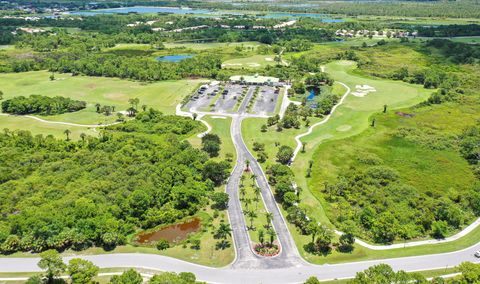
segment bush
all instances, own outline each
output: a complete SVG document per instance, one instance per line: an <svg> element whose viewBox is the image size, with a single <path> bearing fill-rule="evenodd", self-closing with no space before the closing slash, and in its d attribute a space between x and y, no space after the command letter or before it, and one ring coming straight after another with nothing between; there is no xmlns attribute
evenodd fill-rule
<svg viewBox="0 0 480 284"><path fill-rule="evenodd" d="M170 246L169 242L166 240L162 239L158 241L157 240L156 247L159 250L165 250L169 248Z"/></svg>

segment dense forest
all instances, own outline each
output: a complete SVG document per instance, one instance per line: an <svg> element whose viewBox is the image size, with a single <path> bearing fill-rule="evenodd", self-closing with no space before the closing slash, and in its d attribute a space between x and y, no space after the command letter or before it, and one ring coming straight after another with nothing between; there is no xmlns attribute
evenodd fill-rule
<svg viewBox="0 0 480 284"><path fill-rule="evenodd" d="M58 96L56 97L50 97L38 95L32 95L28 97L21 96L6 100L1 103L2 112L7 113L21 115L29 114L52 115L78 111L86 107L86 102Z"/></svg>
<svg viewBox="0 0 480 284"><path fill-rule="evenodd" d="M207 153L193 148L181 138L199 130L200 123L187 118L164 116L154 111L138 114L137 119L104 131L99 138L82 135L79 142L57 140L51 136L32 136L29 132L5 130L0 136L0 197L3 201L0 206L0 250L4 253L19 251L40 251L51 248L60 249L70 248L81 249L94 245L111 248L126 242L126 236L139 228L150 228L160 224L172 223L186 216L194 214L206 203L215 185L222 182L228 175L230 165L226 163L209 161ZM137 135L132 131L157 134L155 136ZM208 177L215 177L214 182Z"/></svg>

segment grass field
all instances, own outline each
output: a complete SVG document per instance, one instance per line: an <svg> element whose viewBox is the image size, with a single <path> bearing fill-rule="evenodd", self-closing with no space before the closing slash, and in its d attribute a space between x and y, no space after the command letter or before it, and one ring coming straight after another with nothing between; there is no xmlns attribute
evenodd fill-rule
<svg viewBox="0 0 480 284"><path fill-rule="evenodd" d="M158 82L149 84L112 78L79 76L73 77L69 74L55 74L55 81L49 79L50 73L43 71L32 72L9 74L0 74L0 85L6 99L21 95L26 96L33 94L49 96L61 96L87 101L87 108L77 112L51 116L41 116L46 120L58 121L82 124L103 124L112 122L116 119L116 115L106 116L96 113L95 104L115 106L115 111L125 111L129 106L128 99L133 98L140 98L139 106L146 105L153 108L158 109L167 114L175 114L175 106L201 82L201 80L187 80ZM42 128L42 133L57 135L68 127L73 133L81 130L74 127L59 125L47 125L46 123L36 122L19 117L0 117L0 121L4 122L11 129L22 129L36 131Z"/></svg>
<svg viewBox="0 0 480 284"><path fill-rule="evenodd" d="M325 142L347 138L358 134L367 129L369 116L382 110L384 103L388 105L390 110L414 105L428 97L431 91L418 86L396 81L373 79L362 76L355 72L355 65L348 61L337 61L326 65L326 70L334 79L346 84L354 91L357 85L369 85L375 88L376 92L369 93L366 97L348 96L343 104L336 111L328 122L315 128L311 135L305 137L301 140L306 143L306 153L300 153L292 166L296 179L297 185L304 189L301 196L301 206L307 210L308 214L323 223L331 225L320 202L311 192L315 192L311 185L305 177L308 161L314 159L313 155L318 146ZM246 119L241 127L246 142L250 149L254 140L265 144L269 158L273 160L276 153L275 141L283 145L296 146L294 136L307 131L303 125L299 130L291 129L271 134L274 130L269 130L265 136L258 130L265 121L254 119ZM293 226L289 225L294 238L302 254L306 259L315 263L329 263L333 262L376 258L381 256L375 251L371 254L362 248L355 251L355 255L334 253L326 257L315 256L306 253L302 246L310 240L308 236L301 236ZM345 89L339 85L333 90L337 93L344 93ZM317 122L312 120L311 124Z"/></svg>
<svg viewBox="0 0 480 284"><path fill-rule="evenodd" d="M231 59L223 62L222 64L222 68L235 69L242 69L259 68L263 68L268 65L272 65L276 64L274 61L275 55L256 55L248 57Z"/></svg>
<svg viewBox="0 0 480 284"><path fill-rule="evenodd" d="M194 50L202 50L218 48L237 47L237 46L247 48L256 49L262 43L256 42L238 42L230 43L216 42L212 42L210 43L166 43L164 44L166 48L182 48Z"/></svg>
<svg viewBox="0 0 480 284"><path fill-rule="evenodd" d="M232 154L233 156L233 161L237 160L236 159L236 151L232 142L230 134L231 118L229 117L218 117L206 116L201 119L211 125L212 129L211 133L219 136L221 140L222 144L221 144L219 156L213 159L220 160L225 159L227 153ZM201 139L195 135L189 138L188 140L193 146L197 147L201 147Z"/></svg>

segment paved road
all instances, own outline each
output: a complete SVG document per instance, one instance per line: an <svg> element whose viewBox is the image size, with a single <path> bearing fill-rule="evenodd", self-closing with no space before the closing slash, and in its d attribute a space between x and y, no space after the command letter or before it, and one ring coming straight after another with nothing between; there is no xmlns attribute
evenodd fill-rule
<svg viewBox="0 0 480 284"><path fill-rule="evenodd" d="M315 276L322 280L327 280L354 277L356 272L361 271L375 264L384 263L391 265L394 269L410 271L433 269L439 269L456 266L464 261L480 262L472 254L476 249L480 249L480 243L467 249L451 253L423 256L410 257L330 265L315 265L303 264L297 267L266 269L262 268L254 269L230 267L222 268L212 268L193 264L169 257L150 254L114 254L81 256L81 258L92 261L101 268L114 267L133 267L164 271L182 272L189 271L195 274L199 280L211 283L229 283L233 284L256 283L268 284L299 283L304 281L311 276ZM41 271L37 266L38 258L0 258L0 272L28 272ZM65 262L73 257L64 258Z"/></svg>
<svg viewBox="0 0 480 284"><path fill-rule="evenodd" d="M237 152L237 163L227 183L226 190L230 198L228 211L234 237L235 246L237 253L236 259L232 265L233 268L251 268L260 269L277 268L299 266L304 263L300 256L281 213L276 203L265 176L259 164L249 151L243 140L241 133L241 123L248 104L254 93L254 89L252 87L248 92L238 111L239 115L232 118L231 131L231 136ZM253 174L257 175L257 183L261 190L261 194L265 204L267 211L273 213L273 218L272 222L281 246L281 251L279 255L272 258L267 258L258 256L251 250L251 244L246 226L246 222L242 211L238 193L240 178L245 168L245 164L248 159L250 162L250 168Z"/></svg>
<svg viewBox="0 0 480 284"><path fill-rule="evenodd" d="M383 263L391 265L394 269L410 271L446 268L456 266L464 261L480 262L472 253L480 248L480 243L466 249L449 253L378 260L319 266L306 263L300 256L286 224L275 201L262 169L248 150L241 135L241 125L247 105L253 94L252 90L247 95L239 109L239 114L232 117L231 133L237 152L237 164L227 184L226 190L230 197L228 213L233 230L235 247L237 252L236 260L226 268L211 268L160 255L146 254L112 254L75 256L92 261L101 268L114 267L133 267L164 271L182 272L187 271L195 273L199 280L211 283L274 283L278 284L287 283L299 283L311 276L315 276L322 280L327 280L353 277L356 273L376 264ZM250 168L257 177L257 181L267 210L273 213L273 224L283 251L275 258L264 258L255 255L250 248L250 242L238 195L238 187L240 179L246 160L250 160ZM0 272L29 272L40 271L37 265L39 258L0 258ZM67 261L73 257L65 257L63 260Z"/></svg>

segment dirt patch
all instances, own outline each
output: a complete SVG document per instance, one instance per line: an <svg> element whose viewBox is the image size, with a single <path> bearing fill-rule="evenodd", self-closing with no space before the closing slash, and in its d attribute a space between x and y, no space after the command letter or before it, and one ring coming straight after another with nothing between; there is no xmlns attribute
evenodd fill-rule
<svg viewBox="0 0 480 284"><path fill-rule="evenodd" d="M415 114L411 114L402 112L395 112L395 114L402 117L411 118L415 116Z"/></svg>

